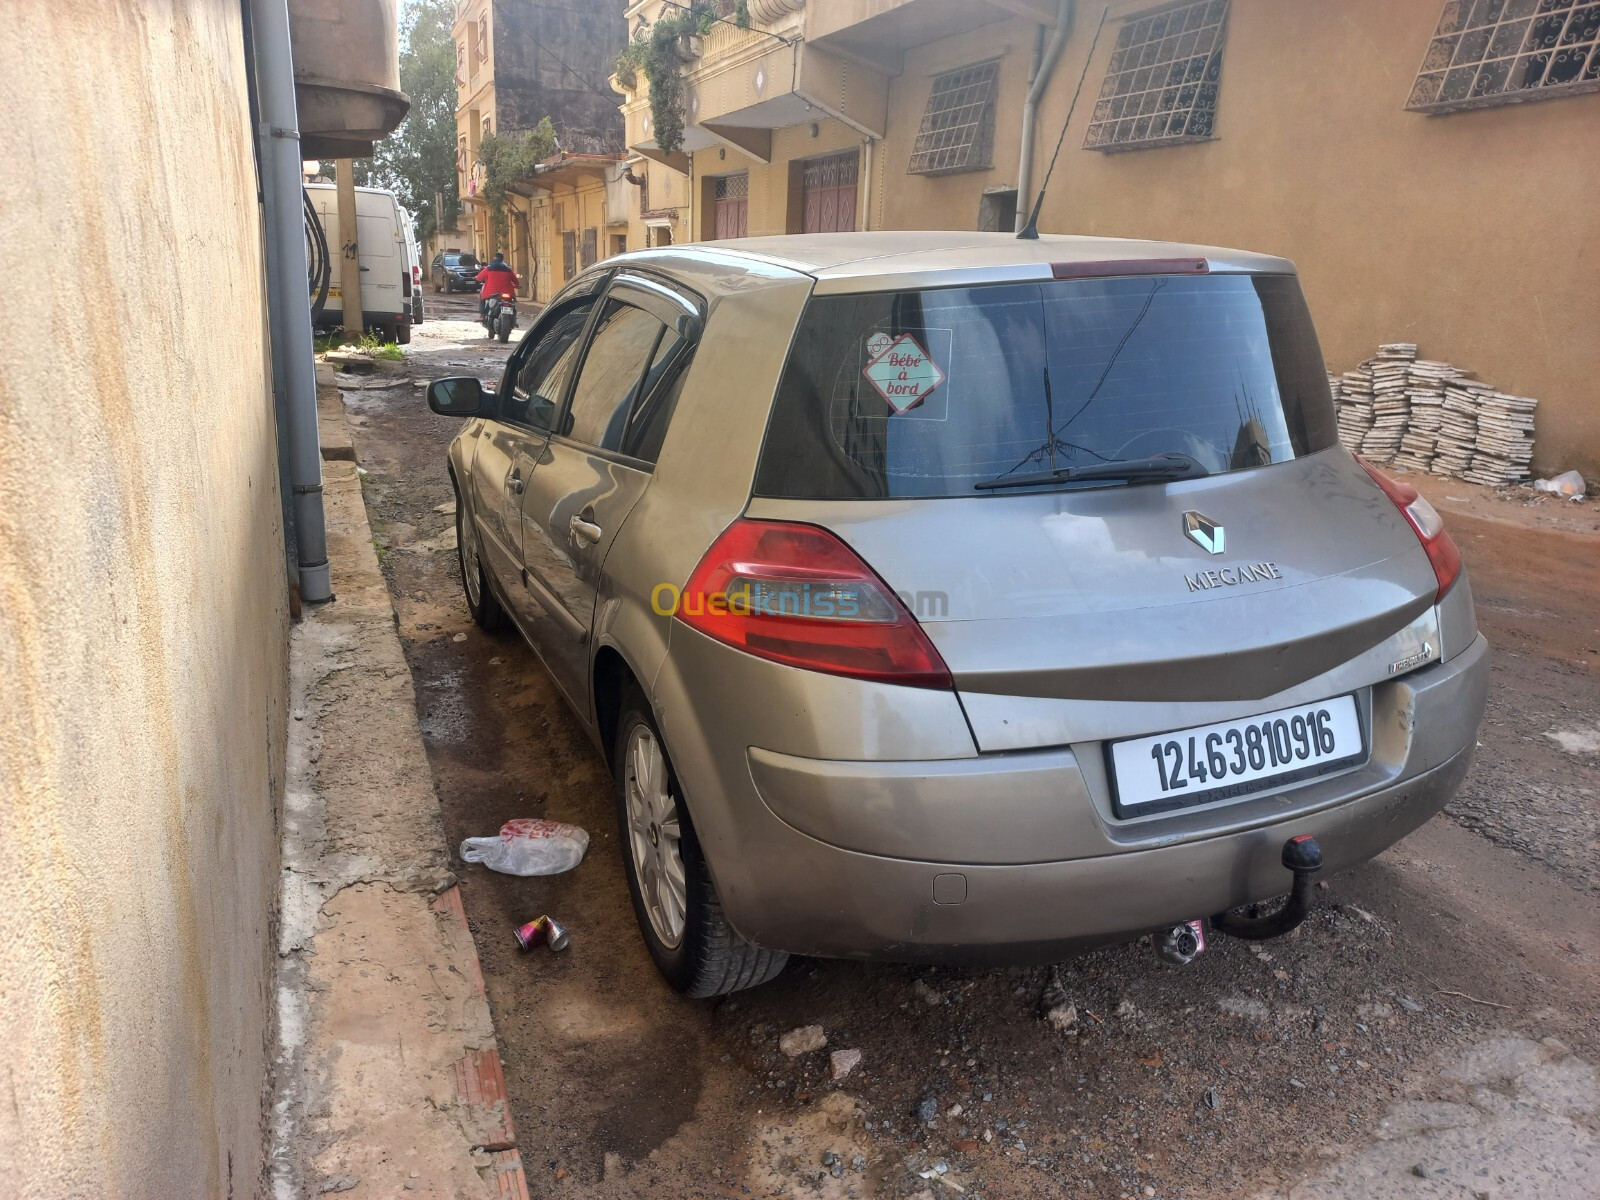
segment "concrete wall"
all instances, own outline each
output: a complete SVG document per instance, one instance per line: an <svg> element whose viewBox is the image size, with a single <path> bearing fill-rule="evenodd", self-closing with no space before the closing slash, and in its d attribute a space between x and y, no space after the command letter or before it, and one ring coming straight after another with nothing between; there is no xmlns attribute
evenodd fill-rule
<svg viewBox="0 0 1600 1200"><path fill-rule="evenodd" d="M606 83L625 38L621 5L593 0L494 0L491 27L493 73L497 92L496 130L532 129L547 115L553 122L563 150L573 153L615 153L622 149L622 120Z"/></svg>
<svg viewBox="0 0 1600 1200"><path fill-rule="evenodd" d="M1152 6L1139 0L1114 0L1040 223L1045 231L1165 238L1247 247L1292 257L1302 274L1330 366L1341 370L1372 354L1379 341L1416 340L1425 356L1454 362L1505 389L1539 398L1535 469L1579 468L1600 476L1600 208L1600 95L1591 94L1443 116L1409 113L1403 107L1442 6L1437 0L1232 0L1214 139L1208 143L1108 154L1082 149L1084 133L1123 16ZM1016 181L1020 112L1034 25L1008 19L910 52L891 90L891 112L875 202L886 228L975 228L981 191ZM934 73L999 55L1001 61L993 169L937 178L904 173ZM1040 112L1038 154L1044 168L1083 64L1100 6L1084 4Z"/></svg>
<svg viewBox="0 0 1600 1200"><path fill-rule="evenodd" d="M0 67L0 254L7 263L38 259L40 230L63 269L54 285L0 288L0 879L0 1043L5 1049L0 1126L0 1196L215 1198L255 1194L262 1172L264 1094L286 708L286 591L272 407L267 378L258 215L239 5L196 0L34 0L8 7Z"/></svg>

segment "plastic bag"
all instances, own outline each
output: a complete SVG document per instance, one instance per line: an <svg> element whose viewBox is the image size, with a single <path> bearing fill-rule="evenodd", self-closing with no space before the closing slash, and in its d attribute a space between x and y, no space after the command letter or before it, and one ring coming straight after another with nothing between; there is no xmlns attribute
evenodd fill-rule
<svg viewBox="0 0 1600 1200"><path fill-rule="evenodd" d="M541 819L515 819L504 824L497 836L465 839L460 848L460 857L467 863L481 863L495 871L521 876L553 875L570 870L581 862L589 841L588 833L577 826Z"/></svg>
<svg viewBox="0 0 1600 1200"><path fill-rule="evenodd" d="M1552 478L1536 480L1533 485L1537 491L1553 493L1576 500L1582 499L1586 492L1585 480L1581 474L1575 470L1570 470Z"/></svg>

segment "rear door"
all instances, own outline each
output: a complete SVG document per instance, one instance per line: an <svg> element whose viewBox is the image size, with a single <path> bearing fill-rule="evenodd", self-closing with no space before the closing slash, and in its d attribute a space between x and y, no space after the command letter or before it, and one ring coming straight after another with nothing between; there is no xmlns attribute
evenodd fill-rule
<svg viewBox="0 0 1600 1200"><path fill-rule="evenodd" d="M552 428L575 369L585 330L604 279L577 294L559 297L526 335L508 363L502 384L499 419L483 425L473 460L471 483L474 524L483 565L493 574L514 618L526 632L539 623L540 606L523 582L520 510L523 492Z"/></svg>
<svg viewBox="0 0 1600 1200"><path fill-rule="evenodd" d="M362 305L364 314L398 315L410 307L403 295L402 276L408 273L403 229L396 200L387 193L358 190L356 194Z"/></svg>
<svg viewBox="0 0 1600 1200"><path fill-rule="evenodd" d="M1438 583L1417 539L1395 508L1337 444L1331 400L1316 338L1294 277L1196 274L1080 279L813 298L798 330L759 466L751 515L815 521L839 533L906 601L949 666L981 749L1002 750L1111 734L1114 721L1154 721L1149 733L1213 718L1188 704L1235 712L1355 661L1430 612ZM991 486L1050 470L1186 454L1205 476L1177 481L1043 483L1017 488ZM1071 708L1042 708L1033 702L1074 701Z"/></svg>
<svg viewBox="0 0 1600 1200"><path fill-rule="evenodd" d="M537 594L541 609L534 635L548 669L582 712L589 698L589 649L602 566L613 539L648 484L687 362L697 341L701 318L698 301L653 279L623 275L614 280L595 319L592 334L566 408L527 483L522 502L522 540L529 588Z"/></svg>

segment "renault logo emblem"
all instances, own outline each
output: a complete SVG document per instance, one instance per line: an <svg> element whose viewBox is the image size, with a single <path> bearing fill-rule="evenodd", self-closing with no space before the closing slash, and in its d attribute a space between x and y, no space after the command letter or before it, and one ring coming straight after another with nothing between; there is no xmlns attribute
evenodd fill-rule
<svg viewBox="0 0 1600 1200"><path fill-rule="evenodd" d="M1225 545L1225 530L1223 526L1200 513L1192 510L1183 513L1183 532L1188 538L1213 555L1220 555L1224 553Z"/></svg>

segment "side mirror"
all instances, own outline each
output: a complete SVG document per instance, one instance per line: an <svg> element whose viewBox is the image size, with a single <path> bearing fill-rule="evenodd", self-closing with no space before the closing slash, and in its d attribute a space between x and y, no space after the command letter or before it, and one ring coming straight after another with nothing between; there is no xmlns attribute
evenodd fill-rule
<svg viewBox="0 0 1600 1200"><path fill-rule="evenodd" d="M459 417L486 415L492 399L492 393L485 393L480 380L475 377L460 376L438 379L429 384L426 395L430 409L440 415Z"/></svg>

